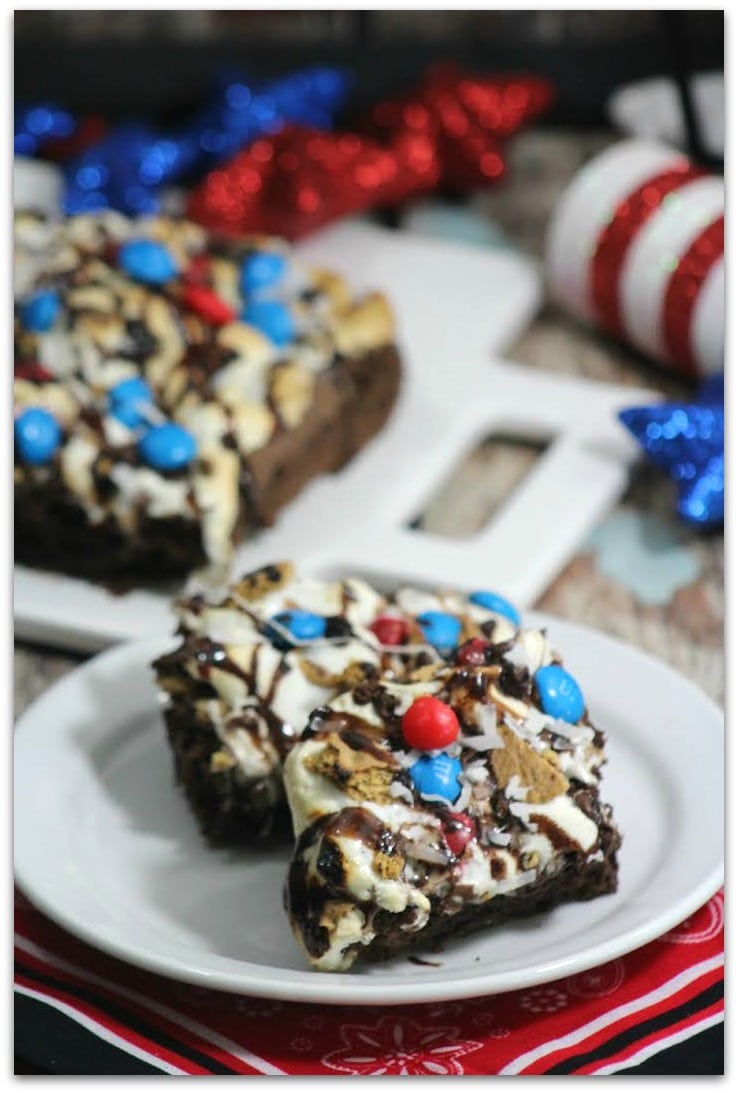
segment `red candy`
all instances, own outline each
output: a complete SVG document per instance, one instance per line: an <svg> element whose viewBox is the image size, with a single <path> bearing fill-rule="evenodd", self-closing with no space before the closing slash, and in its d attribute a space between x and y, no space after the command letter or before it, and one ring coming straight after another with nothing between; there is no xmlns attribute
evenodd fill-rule
<svg viewBox="0 0 738 1093"><path fill-rule="evenodd" d="M476 826L474 820L466 814L460 813L451 813L444 824L443 831L445 842L456 858L460 855L471 840L476 837Z"/></svg>
<svg viewBox="0 0 738 1093"><path fill-rule="evenodd" d="M456 660L458 665L471 666L481 666L486 664L486 652L489 647L489 642L479 636L468 641L459 649Z"/></svg>
<svg viewBox="0 0 738 1093"><path fill-rule="evenodd" d="M234 311L226 302L205 286L193 283L184 285L182 292L182 301L185 306L199 315L208 322L219 325L233 321L236 316Z"/></svg>
<svg viewBox="0 0 738 1093"><path fill-rule="evenodd" d="M405 643L409 635L409 629L407 623L402 619L386 616L380 616L371 624L370 628L382 644L388 646L399 646Z"/></svg>
<svg viewBox="0 0 738 1093"><path fill-rule="evenodd" d="M459 733L459 724L456 714L450 706L433 696L422 696L414 701L402 718L402 733L407 744L412 748L424 751L430 751L444 748L455 741Z"/></svg>
<svg viewBox="0 0 738 1093"><path fill-rule="evenodd" d="M192 257L189 264L183 273L183 277L186 282L198 284L206 283L210 269L210 259L208 255L203 254L199 254Z"/></svg>
<svg viewBox="0 0 738 1093"><path fill-rule="evenodd" d="M15 378L35 383L44 383L55 380L55 376L41 365L35 362L23 361L14 365L14 374Z"/></svg>

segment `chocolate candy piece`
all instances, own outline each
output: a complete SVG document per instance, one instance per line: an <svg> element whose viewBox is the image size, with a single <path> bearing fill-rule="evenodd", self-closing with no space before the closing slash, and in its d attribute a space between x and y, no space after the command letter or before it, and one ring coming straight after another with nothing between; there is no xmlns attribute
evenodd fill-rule
<svg viewBox="0 0 738 1093"><path fill-rule="evenodd" d="M60 445L61 439L61 430L57 421L49 411L40 407L31 407L22 412L14 421L14 437L18 452L23 462L33 465L42 465L50 461Z"/></svg>
<svg viewBox="0 0 738 1093"><path fill-rule="evenodd" d="M395 647L405 644L409 635L408 623L402 619L389 616L380 616L371 624L370 628L382 645Z"/></svg>
<svg viewBox="0 0 738 1093"><path fill-rule="evenodd" d="M281 612L274 616L274 620L290 632L297 641L309 641L324 637L326 630L326 619L309 611L296 610Z"/></svg>
<svg viewBox="0 0 738 1093"><path fill-rule="evenodd" d="M475 838L477 833L475 820L465 813L450 813L443 825L443 833L444 839L451 853L456 857L460 856L470 841Z"/></svg>
<svg viewBox="0 0 738 1093"><path fill-rule="evenodd" d="M412 748L425 751L430 751L446 747L457 739L459 732L459 722L456 714L450 706L433 696L427 695L416 699L404 714L402 720L402 733L407 744Z"/></svg>
<svg viewBox="0 0 738 1093"><path fill-rule="evenodd" d="M240 281L243 294L247 296L264 289L272 287L282 280L287 270L287 262L284 256L276 252L262 251L247 256L242 264Z"/></svg>
<svg viewBox="0 0 738 1093"><path fill-rule="evenodd" d="M520 615L517 609L508 601L505 598L494 592L486 590L479 590L472 593L469 597L470 604L471 603L489 610L506 618L518 627L521 621Z"/></svg>
<svg viewBox="0 0 738 1093"><path fill-rule="evenodd" d="M183 469L191 463L198 453L195 438L181 426L170 422L153 427L139 441L139 453L147 464L159 471L175 471Z"/></svg>
<svg viewBox="0 0 738 1093"><path fill-rule="evenodd" d="M21 307L20 315L23 325L28 331L40 333L48 331L54 324L61 309L61 302L57 292L50 289L36 292L25 301Z"/></svg>
<svg viewBox="0 0 738 1093"><path fill-rule="evenodd" d="M146 424L147 420L146 408L153 405L153 396L149 386L141 377L134 377L121 381L108 391L109 406L111 414L130 429Z"/></svg>
<svg viewBox="0 0 738 1093"><path fill-rule="evenodd" d="M284 304L275 300L254 300L247 305L241 315L242 321L258 329L280 349L293 340L295 332L292 314Z"/></svg>
<svg viewBox="0 0 738 1093"><path fill-rule="evenodd" d="M416 791L422 796L441 797L453 803L459 796L460 792L459 777L463 769L460 760L443 752L437 755L423 755L408 769Z"/></svg>
<svg viewBox="0 0 738 1093"><path fill-rule="evenodd" d="M465 666L481 666L487 664L487 654L492 645L482 637L475 637L464 643L457 652L456 663Z"/></svg>
<svg viewBox="0 0 738 1093"><path fill-rule="evenodd" d="M439 611L427 611L417 617L417 622L421 627L427 642L443 652L450 652L458 643L462 630L462 624L455 616Z"/></svg>
<svg viewBox="0 0 738 1093"><path fill-rule="evenodd" d="M162 284L176 276L178 267L168 249L162 244L153 240L138 239L127 242L121 246L118 255L118 262L122 270L135 280L152 285Z"/></svg>
<svg viewBox="0 0 738 1093"><path fill-rule="evenodd" d="M581 689L571 674L558 665L553 664L539 668L533 677L538 690L543 711L550 716L574 724L584 716L585 704Z"/></svg>
<svg viewBox="0 0 738 1093"><path fill-rule="evenodd" d="M233 321L236 317L236 312L220 297L205 285L190 283L185 285L182 291L182 303L206 321L214 325L221 325Z"/></svg>

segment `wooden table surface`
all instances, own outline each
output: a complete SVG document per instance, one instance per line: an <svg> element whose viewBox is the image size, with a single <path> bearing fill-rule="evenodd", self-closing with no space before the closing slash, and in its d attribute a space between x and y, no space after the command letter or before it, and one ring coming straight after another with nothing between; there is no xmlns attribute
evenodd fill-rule
<svg viewBox="0 0 738 1093"><path fill-rule="evenodd" d="M631 484L622 500L549 587L536 605L546 611L600 628L652 653L695 681L718 702L722 702L724 681L723 622L723 534L703 535L679 523L673 514L673 489L663 475L641 464L633 472ZM511 152L510 182L470 203L474 213L495 220L509 240L531 254L541 256L546 226L554 203L579 166L615 138L611 133L576 134L545 129L521 135ZM690 392L685 383L600 334L585 329L547 305L506 357L534 367L659 390L670 397L683 398ZM530 446L497 437L483 442L441 487L422 515L422 524L441 534L467 535L481 526L533 463L538 453ZM52 683L86 658L18 641L14 658L16 715Z"/></svg>

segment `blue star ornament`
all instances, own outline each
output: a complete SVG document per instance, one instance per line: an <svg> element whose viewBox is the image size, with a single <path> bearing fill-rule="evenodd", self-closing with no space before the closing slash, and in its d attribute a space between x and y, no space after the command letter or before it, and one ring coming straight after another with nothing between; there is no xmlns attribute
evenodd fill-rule
<svg viewBox="0 0 738 1093"><path fill-rule="evenodd" d="M724 383L722 375L711 378L699 389L693 403L666 403L649 407L635 407L620 411L619 417L641 446L649 460L663 470L676 482L678 491L677 512L687 522L704 529L720 527L724 520Z"/></svg>

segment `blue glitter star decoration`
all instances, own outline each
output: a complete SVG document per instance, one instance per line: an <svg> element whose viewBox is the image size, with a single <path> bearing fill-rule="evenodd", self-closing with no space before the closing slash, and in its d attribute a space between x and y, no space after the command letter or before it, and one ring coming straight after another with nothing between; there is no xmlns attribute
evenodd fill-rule
<svg viewBox="0 0 738 1093"><path fill-rule="evenodd" d="M649 460L663 470L676 482L678 491L677 512L686 521L700 528L709 529L722 526L724 519L724 378L722 373L704 383L698 390L693 403L668 403L647 407L635 407L620 411L618 416L642 447Z"/></svg>
<svg viewBox="0 0 738 1093"><path fill-rule="evenodd" d="M130 215L153 214L161 209L160 189L168 185L188 183L262 136L270 135L290 123L320 129L330 129L352 83L348 72L334 67L317 67L289 73L267 83L250 83L233 69L221 71L211 98L182 124L166 131L137 119L114 125L102 138L64 164L66 187L63 210L71 214L113 208ZM19 107L15 112L14 153L36 156L47 139L70 136L78 121L64 109L50 103Z"/></svg>

